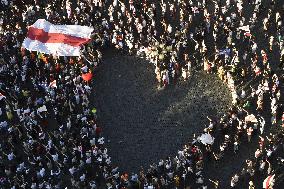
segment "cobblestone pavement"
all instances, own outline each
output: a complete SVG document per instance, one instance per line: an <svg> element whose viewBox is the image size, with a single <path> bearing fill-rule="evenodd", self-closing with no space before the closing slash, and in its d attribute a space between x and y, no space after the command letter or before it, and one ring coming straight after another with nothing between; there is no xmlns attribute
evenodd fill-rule
<svg viewBox="0 0 284 189"><path fill-rule="evenodd" d="M164 158L168 156L175 156L177 152L189 139L193 133L199 132L204 129L205 124L208 124L207 115L215 116L225 112L228 108L231 100L229 92L226 86L214 75L209 75L197 70L189 81L179 81L176 85L172 85L165 89L161 90L157 90L157 83L155 79L154 66L144 60L133 57L120 55L112 51L105 53L105 59L96 76L94 103L97 106L99 119L104 129L104 135L109 141L107 145L109 149L114 165L118 165L122 171L130 171L137 172L141 165L147 169L151 163L156 163L160 158Z"/></svg>

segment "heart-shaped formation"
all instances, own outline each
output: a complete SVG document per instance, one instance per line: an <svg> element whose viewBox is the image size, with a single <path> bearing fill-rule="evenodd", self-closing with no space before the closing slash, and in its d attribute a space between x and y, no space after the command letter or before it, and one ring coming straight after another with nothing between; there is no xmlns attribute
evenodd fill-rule
<svg viewBox="0 0 284 189"><path fill-rule="evenodd" d="M216 76L197 71L186 81L180 81L176 84L172 84L166 88L162 90L157 89L157 83L154 74L154 65L145 60L132 57L119 55L118 53L108 51L104 53L104 61L95 77L95 94L94 99L98 112L99 119L104 128L104 136L111 141L107 144L114 164L119 166L121 171L132 172L138 172L141 166L148 169L149 163L157 163L159 160L169 156L175 156L178 149L188 142L194 133L200 133L205 127L208 121L206 116L219 116L227 111L231 101L229 90Z"/></svg>

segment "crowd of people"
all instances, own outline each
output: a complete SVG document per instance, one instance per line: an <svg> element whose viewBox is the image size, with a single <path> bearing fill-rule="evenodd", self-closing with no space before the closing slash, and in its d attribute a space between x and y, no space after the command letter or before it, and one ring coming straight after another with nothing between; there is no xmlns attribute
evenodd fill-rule
<svg viewBox="0 0 284 189"><path fill-rule="evenodd" d="M267 1L263 0L228 0L224 1L196 0L141 1L97 0L30 0L25 1L1 0L0 25L0 93L0 133L1 137L0 150L0 188L79 188L145 188L219 188L219 182L210 180L204 176L204 164L214 161L220 162L231 148L237 155L240 146L255 141L259 136L259 144L255 153L255 158L248 159L244 169L232 176L231 187L238 187L240 178L250 180L248 188L254 188L255 182L250 179L261 178L278 173L283 163L283 157L279 156L283 150L283 130L284 122L282 88L284 55L283 44L284 37L283 22L284 7L276 0ZM215 139L214 144L203 144L198 134L178 152L177 156L163 159L138 173L120 173L118 167L113 166L102 136L103 125L99 124L96 108L91 106L90 99L94 83L83 79L81 74L94 73L102 61L104 48L112 46L122 53L145 58L154 64L159 89L175 83L181 78L186 81L195 69L203 68L206 73L216 73L228 87L232 94L232 109L221 118L211 119L203 132L212 135ZM38 18L43 18L54 24L74 24L92 26L94 30L93 41L84 47L80 57L60 57L33 52L21 48L21 44L27 33L27 27L35 22ZM263 173L260 178L258 172Z"/></svg>

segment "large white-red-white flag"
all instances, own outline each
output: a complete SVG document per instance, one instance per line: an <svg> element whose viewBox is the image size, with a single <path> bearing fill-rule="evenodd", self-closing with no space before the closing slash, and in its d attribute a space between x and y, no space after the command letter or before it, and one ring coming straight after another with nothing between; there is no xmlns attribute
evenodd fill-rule
<svg viewBox="0 0 284 189"><path fill-rule="evenodd" d="M77 25L55 25L43 19L38 19L35 23L28 28L28 33L23 43L23 47L31 51L37 51L41 53L57 55L58 56L80 56L80 46L90 41L91 40L91 36L93 29L92 27Z"/></svg>

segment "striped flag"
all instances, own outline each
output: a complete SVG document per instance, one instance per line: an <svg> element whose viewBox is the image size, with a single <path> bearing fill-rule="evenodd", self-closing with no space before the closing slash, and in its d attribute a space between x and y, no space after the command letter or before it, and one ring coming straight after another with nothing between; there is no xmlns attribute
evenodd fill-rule
<svg viewBox="0 0 284 189"><path fill-rule="evenodd" d="M57 82L58 81L54 80L49 84L49 87L53 88L57 88Z"/></svg>
<svg viewBox="0 0 284 189"><path fill-rule="evenodd" d="M251 33L249 25L244 26L237 28L246 32L243 34L248 37L252 36L251 35Z"/></svg>
<svg viewBox="0 0 284 189"><path fill-rule="evenodd" d="M275 178L275 174L273 175L271 175L266 178L263 182L263 188L268 189L273 189L273 186L275 181L274 176Z"/></svg>
<svg viewBox="0 0 284 189"><path fill-rule="evenodd" d="M37 51L41 53L57 55L58 56L80 56L80 46L90 41L93 29L92 27L76 25L54 25L47 21L43 19L38 19L35 23L28 28L28 33L23 43L23 47L31 51Z"/></svg>
<svg viewBox="0 0 284 189"><path fill-rule="evenodd" d="M4 96L0 91L0 100L3 100L1 99L6 98L6 96Z"/></svg>

